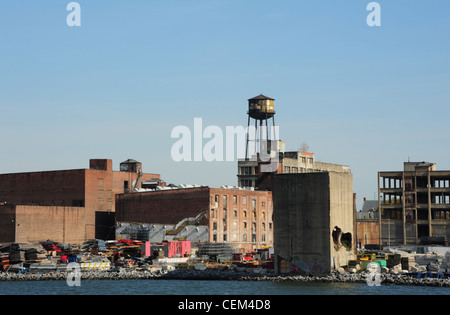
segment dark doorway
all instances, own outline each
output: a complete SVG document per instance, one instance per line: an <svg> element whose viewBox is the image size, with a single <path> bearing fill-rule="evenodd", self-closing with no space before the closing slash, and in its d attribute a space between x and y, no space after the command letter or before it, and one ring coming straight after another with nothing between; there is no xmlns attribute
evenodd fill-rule
<svg viewBox="0 0 450 315"><path fill-rule="evenodd" d="M95 214L95 238L97 239L108 240L114 240L115 238L115 213L113 212L105 212L97 211Z"/></svg>
<svg viewBox="0 0 450 315"><path fill-rule="evenodd" d="M428 237L429 235L429 226L425 224L419 224L418 227L418 236L419 238L424 237Z"/></svg>

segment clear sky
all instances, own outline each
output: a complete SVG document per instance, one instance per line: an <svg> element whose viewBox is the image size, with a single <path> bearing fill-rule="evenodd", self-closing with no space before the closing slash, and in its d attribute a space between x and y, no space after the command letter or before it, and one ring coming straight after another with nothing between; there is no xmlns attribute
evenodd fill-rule
<svg viewBox="0 0 450 315"><path fill-rule="evenodd" d="M66 22L68 0L0 0L0 173L79 168L88 168L90 158L111 158L116 171L121 161L131 158L141 161L145 172L159 173L169 183L201 184L215 186L237 184L237 162L173 162L170 149L176 140L169 136L176 125L193 126L194 117L202 118L204 126L247 125L247 99L262 93L275 99L276 121L288 150L297 150L304 141L319 161L350 165L354 178L354 189L360 205L363 197L376 198L378 171L400 170L406 160L436 162L438 169L450 169L450 0L415 1L397 0L377 1L381 7L381 26L369 27L366 22L368 0L277 1L271 0L80 0L81 27L69 27Z"/></svg>

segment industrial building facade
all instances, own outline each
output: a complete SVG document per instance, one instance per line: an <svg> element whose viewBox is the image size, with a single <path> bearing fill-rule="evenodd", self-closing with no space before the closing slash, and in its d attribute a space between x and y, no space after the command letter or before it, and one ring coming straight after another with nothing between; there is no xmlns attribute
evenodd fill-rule
<svg viewBox="0 0 450 315"><path fill-rule="evenodd" d="M435 244L448 245L448 239L450 235L450 171L436 171L436 164L425 162L405 162L403 171L378 172L378 184L380 219L380 244L384 245L405 244Z"/></svg>
<svg viewBox="0 0 450 315"><path fill-rule="evenodd" d="M349 173L327 172L319 172L317 173L289 174L281 174L275 175L275 183L273 192L274 206L274 223L275 229L274 238L275 260L275 270L279 273L286 273L294 271L311 274L326 274L342 266L346 266L355 256L355 219L353 185L353 176Z"/></svg>
<svg viewBox="0 0 450 315"><path fill-rule="evenodd" d="M273 212L272 193L267 191L256 191L247 189L198 187L181 187L170 188L130 194L117 194L116 199L116 217L118 234L123 226L133 233L144 235L151 241L158 242L165 240L188 240L195 242L231 243L238 252L250 252L273 244L273 227L272 216Z"/></svg>
<svg viewBox="0 0 450 315"><path fill-rule="evenodd" d="M54 241L80 243L92 238L114 238L115 216L115 194L128 192L137 187L141 187L143 181L161 177L157 174L148 174L142 173L142 164L133 160L128 160L120 164L123 171L113 171L111 159L90 159L89 169L62 170L22 173L0 174L0 200L3 205L0 209L0 218L4 230L0 242L15 242L19 240L30 242L50 239ZM27 220L32 217L32 221Z"/></svg>
<svg viewBox="0 0 450 315"><path fill-rule="evenodd" d="M351 173L350 166L344 165L320 162L316 161L314 153L298 151L290 151L286 152L282 149L278 154L277 169L274 173L279 174L323 172L334 172ZM251 187L259 189L267 189L271 190L273 186L273 173L265 173L260 169L263 164L256 155L251 159L242 159L238 161L238 175L237 173L239 187ZM284 141L278 141L278 147L283 149L285 146Z"/></svg>

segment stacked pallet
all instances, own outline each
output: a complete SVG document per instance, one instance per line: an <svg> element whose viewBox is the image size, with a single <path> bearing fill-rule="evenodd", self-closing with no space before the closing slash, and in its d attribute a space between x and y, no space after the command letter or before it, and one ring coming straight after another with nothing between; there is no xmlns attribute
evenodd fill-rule
<svg viewBox="0 0 450 315"><path fill-rule="evenodd" d="M42 248L31 248L33 249L28 249L26 252L26 259L28 263L48 264L52 263L51 262L51 261L47 259L46 250Z"/></svg>
<svg viewBox="0 0 450 315"><path fill-rule="evenodd" d="M10 245L10 259L12 263L18 263L25 262L30 263L47 264L51 262L47 258L46 251L40 244L22 243L15 243Z"/></svg>
<svg viewBox="0 0 450 315"><path fill-rule="evenodd" d="M12 264L15 264L20 263L25 261L25 251L15 251L10 253L10 260Z"/></svg>

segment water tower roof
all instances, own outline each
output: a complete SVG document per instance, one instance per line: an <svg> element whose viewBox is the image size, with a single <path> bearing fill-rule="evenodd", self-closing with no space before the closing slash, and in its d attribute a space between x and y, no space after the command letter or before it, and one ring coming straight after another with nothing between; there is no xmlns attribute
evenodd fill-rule
<svg viewBox="0 0 450 315"><path fill-rule="evenodd" d="M262 95L264 94L261 94L257 96L249 99L250 100L273 100L275 99Z"/></svg>
<svg viewBox="0 0 450 315"><path fill-rule="evenodd" d="M121 164L124 163L141 163L133 159L128 159L125 161L121 162Z"/></svg>

